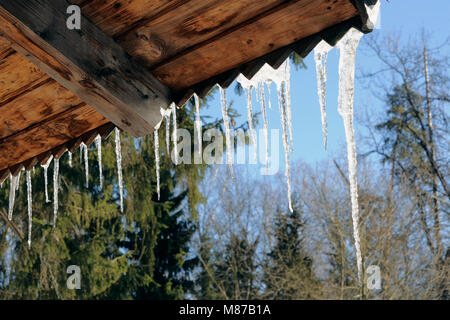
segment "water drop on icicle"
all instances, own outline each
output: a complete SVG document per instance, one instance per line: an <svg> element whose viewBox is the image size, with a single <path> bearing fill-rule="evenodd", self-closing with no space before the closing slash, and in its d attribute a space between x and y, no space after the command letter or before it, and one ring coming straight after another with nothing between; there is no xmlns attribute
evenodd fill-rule
<svg viewBox="0 0 450 320"><path fill-rule="evenodd" d="M118 174L119 194L120 200L120 209L122 213L123 211L123 187L122 166L122 156L121 149L120 132L118 128L116 126L115 131L115 146L116 158Z"/></svg>
<svg viewBox="0 0 450 320"><path fill-rule="evenodd" d="M338 113L342 116L344 124L347 144L348 167L350 187L351 202L352 212L353 230L357 262L359 283L361 284L362 272L362 261L360 245L359 226L359 210L358 197L357 174L357 162L356 147L353 124L354 108L354 85L355 63L356 50L363 33L359 31L353 28L337 43L340 50L339 71L339 84Z"/></svg>
<svg viewBox="0 0 450 320"><path fill-rule="evenodd" d="M58 202L59 180L59 158L55 158L54 161L53 181L53 202L54 206L53 227L56 227L57 214L58 210L59 203Z"/></svg>
<svg viewBox="0 0 450 320"><path fill-rule="evenodd" d="M325 150L327 149L327 125L326 102L326 97L327 75L327 61L328 53L332 48L326 41L322 40L316 47L314 50L314 58L316 66L316 72L319 103L321 111L321 116L323 137L323 141Z"/></svg>
<svg viewBox="0 0 450 320"><path fill-rule="evenodd" d="M96 147L98 152L98 159L99 173L100 185L100 189L104 188L103 187L103 182L102 163L102 146L101 142L102 140L100 135L98 135L95 140Z"/></svg>
<svg viewBox="0 0 450 320"><path fill-rule="evenodd" d="M160 163L159 144L159 139L158 130L155 130L154 133L154 139L155 159L156 172L157 182L157 190L158 200L160 200Z"/></svg>
<svg viewBox="0 0 450 320"><path fill-rule="evenodd" d="M200 101L199 97L195 94L194 94L196 113L196 122L195 122L197 133L197 142L199 158L200 160L202 157L202 149L203 151L202 144L202 125L200 115Z"/></svg>
<svg viewBox="0 0 450 320"><path fill-rule="evenodd" d="M31 176L31 172L27 170L26 174L27 192L27 199L28 219L28 247L30 250L31 246L32 224L32 189Z"/></svg>
<svg viewBox="0 0 450 320"><path fill-rule="evenodd" d="M173 118L173 130L172 137L174 145L174 159L175 165L178 165L179 161L178 160L179 155L178 154L178 146L177 142L178 138L177 131L177 122L176 111L176 107L175 103L172 103L171 107Z"/></svg>
<svg viewBox="0 0 450 320"><path fill-rule="evenodd" d="M41 164L41 166L44 170L44 175L45 193L45 202L48 203L50 202L48 194L48 168L50 164L53 159L53 156L50 156L50 157L45 164Z"/></svg>
<svg viewBox="0 0 450 320"><path fill-rule="evenodd" d="M9 201L8 216L8 220L12 220L13 211L14 207L16 191L16 188L18 184L18 175L14 176L13 177L10 173L10 186Z"/></svg>
<svg viewBox="0 0 450 320"><path fill-rule="evenodd" d="M232 144L232 142L230 124L228 112L228 108L226 96L226 90L221 87L219 87L220 91L221 103L221 107L223 119L226 138L226 159L232 173L233 173L233 154L234 144Z"/></svg>

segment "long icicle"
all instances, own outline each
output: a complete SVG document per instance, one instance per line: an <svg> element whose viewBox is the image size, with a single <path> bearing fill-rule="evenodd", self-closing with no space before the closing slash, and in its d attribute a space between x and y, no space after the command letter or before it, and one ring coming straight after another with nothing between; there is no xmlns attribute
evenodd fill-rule
<svg viewBox="0 0 450 320"><path fill-rule="evenodd" d="M166 133L166 145L167 155L170 156L170 113L168 113L165 115Z"/></svg>
<svg viewBox="0 0 450 320"><path fill-rule="evenodd" d="M159 144L159 137L158 130L155 130L154 133L154 140L155 160L156 171L157 183L157 188L158 202L160 199L160 163Z"/></svg>
<svg viewBox="0 0 450 320"><path fill-rule="evenodd" d="M115 146L116 158L118 174L119 194L120 200L120 209L122 213L123 211L123 187L122 166L122 156L121 149L120 132L118 128L116 126L115 131Z"/></svg>
<svg viewBox="0 0 450 320"><path fill-rule="evenodd" d="M50 202L48 194L48 168L50 164L53 159L53 156L50 156L50 157L45 164L41 164L41 166L44 170L44 175L45 193L45 202L48 203Z"/></svg>
<svg viewBox="0 0 450 320"><path fill-rule="evenodd" d="M226 91L222 87L218 87L220 88L221 106L225 132L226 138L226 154L227 164L228 164L231 171L233 174L233 150L234 145L232 144L231 133L229 117L228 112L228 108L226 96Z"/></svg>
<svg viewBox="0 0 450 320"><path fill-rule="evenodd" d="M172 136L174 147L174 151L173 149L174 155L174 159L175 165L178 165L179 161L178 160L178 139L177 124L176 107L175 103L172 103L171 107L173 118L173 131Z"/></svg>
<svg viewBox="0 0 450 320"><path fill-rule="evenodd" d="M100 185L100 189L104 188L103 187L103 181L102 162L102 145L101 143L102 139L100 135L98 135L95 140L96 147L98 152L98 157L99 173Z"/></svg>
<svg viewBox="0 0 450 320"><path fill-rule="evenodd" d="M53 228L57 227L56 226L57 215L59 203L58 204L58 199L59 179L59 158L55 158L54 161L53 181L53 193L54 191L53 198L54 209L53 224Z"/></svg>
<svg viewBox="0 0 450 320"><path fill-rule="evenodd" d="M359 225L359 211L358 196L357 173L357 157L353 123L354 105L354 83L356 50L362 35L358 30L351 28L338 45L340 50L339 71L339 84L338 113L342 116L344 124L347 144L348 166L352 212L353 230L358 272L358 278L360 286L362 279L362 260L360 244Z"/></svg>
<svg viewBox="0 0 450 320"><path fill-rule="evenodd" d="M8 220L12 220L13 211L14 207L16 191L16 188L18 184L18 175L14 176L13 177L10 173L10 186L9 201L8 216Z"/></svg>
<svg viewBox="0 0 450 320"><path fill-rule="evenodd" d="M32 226L32 191L31 172L29 171L26 172L27 192L27 196L28 226L28 247L30 250L31 246Z"/></svg>
<svg viewBox="0 0 450 320"><path fill-rule="evenodd" d="M83 147L83 151L85 170L85 185L87 189L89 186L89 167L88 148L86 144L82 143Z"/></svg>
<svg viewBox="0 0 450 320"><path fill-rule="evenodd" d="M314 50L314 58L316 66L316 72L319 103L321 111L321 116L323 137L323 141L325 150L327 149L327 125L326 102L327 73L327 61L328 53L332 48L328 43L323 40L317 46Z"/></svg>
<svg viewBox="0 0 450 320"><path fill-rule="evenodd" d="M290 211L293 212L292 199L291 183L290 170L290 155L289 157L290 149L289 151L288 129L286 111L287 106L285 82L283 82L279 85L282 87L278 88L279 103L278 101L280 112L281 123L282 131L282 137L285 156L285 175L287 183L288 201Z"/></svg>
<svg viewBox="0 0 450 320"><path fill-rule="evenodd" d="M268 127L268 122L266 110L266 103L264 91L264 82L260 82L259 84L258 82L258 93L262 111L263 123L263 129L265 144L265 158L266 166L268 169L269 165L269 148Z"/></svg>
<svg viewBox="0 0 450 320"><path fill-rule="evenodd" d="M253 122L252 98L252 86L249 86L247 90L247 109L248 117L249 129L252 145L253 143L254 149L254 159L257 160L257 138L256 133Z"/></svg>
<svg viewBox="0 0 450 320"><path fill-rule="evenodd" d="M195 104L196 112L196 122L195 122L197 133L197 142L199 158L200 160L202 157L202 153L203 149L202 144L202 126L200 114L200 100L196 93L195 95L194 93Z"/></svg>
<svg viewBox="0 0 450 320"><path fill-rule="evenodd" d="M287 124L289 133L289 137L290 151L292 154L293 150L293 131L292 122L291 101L290 79L290 59L287 59L285 63L284 75L285 91L286 110Z"/></svg>

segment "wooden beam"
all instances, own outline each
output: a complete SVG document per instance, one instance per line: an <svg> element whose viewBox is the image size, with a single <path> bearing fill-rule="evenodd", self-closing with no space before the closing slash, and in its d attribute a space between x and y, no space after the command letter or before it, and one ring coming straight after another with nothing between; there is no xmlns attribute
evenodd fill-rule
<svg viewBox="0 0 450 320"><path fill-rule="evenodd" d="M68 1L64 0L0 0L0 36L9 41L13 49L24 55L31 61L66 88L71 91L122 129L136 136L142 136L153 131L162 119L160 108L166 109L170 103L170 90L157 80L151 73L137 63L109 36L104 33L87 19L82 18L81 30L69 30L66 25Z"/></svg>

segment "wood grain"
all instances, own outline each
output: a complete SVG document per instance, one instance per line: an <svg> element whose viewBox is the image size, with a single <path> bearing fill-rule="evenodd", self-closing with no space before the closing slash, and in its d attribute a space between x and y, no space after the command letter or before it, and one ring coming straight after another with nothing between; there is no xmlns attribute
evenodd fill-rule
<svg viewBox="0 0 450 320"><path fill-rule="evenodd" d="M135 136L142 136L154 130L161 120L160 108L167 108L170 103L170 93L168 88L154 78L152 74L137 64L114 40L84 18L82 31L70 30L66 27L66 10L68 5L67 1L36 0L32 1L22 0L0 0L0 35L9 41L14 49L22 54L50 76L108 118L117 125Z"/></svg>
<svg viewBox="0 0 450 320"><path fill-rule="evenodd" d="M69 0L70 3L79 5L82 9L82 13L91 21L101 28L106 33L112 36L116 36L127 31L135 26L152 19L160 14L178 6L183 3L188 2L187 0L113 0L106 1L102 0L87 1L85 0Z"/></svg>
<svg viewBox="0 0 450 320"><path fill-rule="evenodd" d="M134 57L145 66L151 66L175 55L190 47L198 44L252 18L285 2L281 0L230 0L226 1L208 0L196 1L187 1L170 11L144 23L118 38L118 42Z"/></svg>
<svg viewBox="0 0 450 320"><path fill-rule="evenodd" d="M280 8L276 8L260 17L256 17L248 21L244 25L236 27L188 50L175 57L156 66L153 72L158 79L175 90L181 90L238 66L279 48L290 44L308 36L317 33L330 26L358 15L356 8L347 0L300 0L286 3Z"/></svg>
<svg viewBox="0 0 450 320"><path fill-rule="evenodd" d="M34 87L38 83L48 78L46 74L24 57L13 50L9 48L0 54L0 63L0 105L4 104L5 102L13 99L24 92L28 91Z"/></svg>
<svg viewBox="0 0 450 320"><path fill-rule="evenodd" d="M82 104L41 123L37 123L27 129L17 132L13 135L0 140L0 170L7 168L27 160L40 154L44 151L55 148L63 144L72 139L74 139L86 132L96 128L101 125L109 122L107 119L87 105Z"/></svg>
<svg viewBox="0 0 450 320"><path fill-rule="evenodd" d="M80 99L51 79L49 79L44 84L33 90L29 91L6 104L0 106L0 139L6 137L24 129L38 122L42 122L56 114L60 113L82 103Z"/></svg>

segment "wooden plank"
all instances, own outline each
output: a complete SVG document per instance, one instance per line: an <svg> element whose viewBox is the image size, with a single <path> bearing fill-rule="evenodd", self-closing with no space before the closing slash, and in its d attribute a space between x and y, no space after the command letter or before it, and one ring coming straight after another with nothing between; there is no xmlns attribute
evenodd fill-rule
<svg viewBox="0 0 450 320"><path fill-rule="evenodd" d="M164 12L169 11L183 3L188 2L188 0L119 0L111 1L97 0L93 1L79 0L69 0L70 3L80 5L83 14L91 21L98 26L109 35L117 35L126 32L132 27L144 22L150 20Z"/></svg>
<svg viewBox="0 0 450 320"><path fill-rule="evenodd" d="M107 117L119 127L135 136L142 136L153 131L162 119L160 108L167 108L170 103L169 89L153 77L151 73L139 65L111 38L86 19L82 19L82 30L69 30L66 26L66 11L68 4L65 0L52 1L48 0L0 0L0 36L8 40L14 49L24 55L41 69L98 111Z"/></svg>
<svg viewBox="0 0 450 320"><path fill-rule="evenodd" d="M284 1L276 0L230 0L226 1L208 0L198 0L187 2L166 13L162 14L118 38L118 42L134 57L145 66L152 66L195 45L221 33L230 28L246 21L281 4Z"/></svg>
<svg viewBox="0 0 450 320"><path fill-rule="evenodd" d="M58 147L70 140L74 139L86 132L94 129L109 122L106 118L85 104L82 104L58 115L51 119L41 123L36 124L31 127L0 140L0 170L7 168L30 159L48 150Z"/></svg>
<svg viewBox="0 0 450 320"><path fill-rule="evenodd" d="M7 49L7 51L3 51L0 57L0 105L15 98L19 95L30 90L38 83L47 78L46 74L25 58L11 49Z"/></svg>
<svg viewBox="0 0 450 320"><path fill-rule="evenodd" d="M223 72L237 67L243 63L248 62L270 52L306 37L319 32L328 27L358 15L358 11L349 0L298 0L285 3L267 12L212 38L177 56L155 67L153 72L159 80L174 89L180 91Z"/></svg>
<svg viewBox="0 0 450 320"><path fill-rule="evenodd" d="M39 87L20 96L8 103L0 106L0 139L13 134L18 131L21 131L37 122L41 122L55 115L82 103L80 99L51 79L50 79Z"/></svg>

